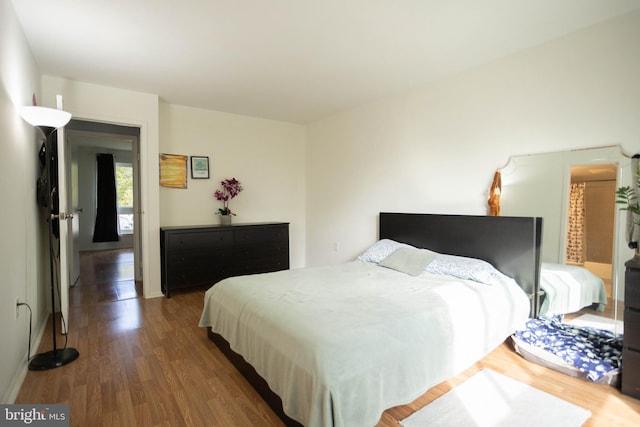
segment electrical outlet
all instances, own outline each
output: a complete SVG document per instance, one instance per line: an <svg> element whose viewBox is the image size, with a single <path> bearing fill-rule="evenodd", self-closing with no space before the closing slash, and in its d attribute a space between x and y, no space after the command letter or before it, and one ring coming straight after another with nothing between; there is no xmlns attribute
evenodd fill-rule
<svg viewBox="0 0 640 427"><path fill-rule="evenodd" d="M336 241L333 244L334 253L335 252L339 252L340 248L340 242Z"/></svg>
<svg viewBox="0 0 640 427"><path fill-rule="evenodd" d="M19 298L16 298L16 319L18 319L20 310L20 302Z"/></svg>

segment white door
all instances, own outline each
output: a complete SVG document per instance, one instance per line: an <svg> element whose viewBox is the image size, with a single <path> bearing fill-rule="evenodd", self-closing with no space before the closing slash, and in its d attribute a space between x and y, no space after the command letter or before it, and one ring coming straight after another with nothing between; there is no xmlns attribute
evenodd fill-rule
<svg viewBox="0 0 640 427"><path fill-rule="evenodd" d="M140 175L140 141L139 137L135 137L132 146L132 163L134 179L133 180L133 188L134 198L133 202L134 206L134 234L133 238L134 248L134 275L135 281L142 281L142 255L141 232L142 228L141 221L141 208Z"/></svg>
<svg viewBox="0 0 640 427"><path fill-rule="evenodd" d="M65 335L68 331L69 311L69 284L70 272L73 272L73 256L70 256L70 246L71 220L74 216L69 214L68 199L67 188L67 159L66 144L64 128L59 128L57 132L58 181L59 217L59 267L60 311L62 316L61 327L61 333ZM63 110L62 95L57 95L57 109Z"/></svg>
<svg viewBox="0 0 640 427"><path fill-rule="evenodd" d="M70 169L67 174L69 178L67 187L68 197L68 206L71 207L73 215L71 222L69 241L71 244L70 253L72 253L71 262L72 267L69 268L70 275L69 285L73 287L79 279L80 273L79 239L80 217L83 210L79 205L78 194L78 168L77 147L70 146L69 142L65 140L65 147L70 157L69 165Z"/></svg>

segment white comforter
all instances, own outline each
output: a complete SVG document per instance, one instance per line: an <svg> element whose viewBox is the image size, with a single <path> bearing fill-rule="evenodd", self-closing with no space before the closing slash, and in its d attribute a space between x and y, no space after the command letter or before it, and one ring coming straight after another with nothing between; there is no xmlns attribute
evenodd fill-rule
<svg viewBox="0 0 640 427"><path fill-rule="evenodd" d="M523 291L510 278L500 285L490 286L465 280L427 274L415 277L368 263L357 261L337 266L293 270L232 278L221 281L207 291L200 326L209 327L228 341L232 349L243 356L281 397L285 414L307 426L374 426L386 408L412 401L433 386L462 371L496 347L515 330L523 327L529 313L529 302Z"/></svg>
<svg viewBox="0 0 640 427"><path fill-rule="evenodd" d="M598 310L602 311L607 303L606 289L603 280L583 267L569 265L549 263L542 263L541 272L540 287L546 294L540 309L540 315L566 314L576 312L595 303L599 304Z"/></svg>

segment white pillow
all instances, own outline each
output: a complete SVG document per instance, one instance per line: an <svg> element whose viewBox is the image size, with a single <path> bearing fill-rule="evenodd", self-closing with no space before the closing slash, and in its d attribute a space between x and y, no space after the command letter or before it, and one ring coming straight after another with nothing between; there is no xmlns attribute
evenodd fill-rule
<svg viewBox="0 0 640 427"><path fill-rule="evenodd" d="M440 275L448 275L489 285L497 284L507 277L489 263L485 261L473 258L441 254L426 266L425 272Z"/></svg>
<svg viewBox="0 0 640 427"><path fill-rule="evenodd" d="M380 266L385 267L408 274L412 276L417 276L423 273L425 269L439 254L425 249L403 248L399 248L379 263Z"/></svg>
<svg viewBox="0 0 640 427"><path fill-rule="evenodd" d="M356 260L368 262L378 263L389 256L392 253L399 248L414 248L413 246L403 243L398 242L388 239L381 239L375 243L370 247L362 254Z"/></svg>

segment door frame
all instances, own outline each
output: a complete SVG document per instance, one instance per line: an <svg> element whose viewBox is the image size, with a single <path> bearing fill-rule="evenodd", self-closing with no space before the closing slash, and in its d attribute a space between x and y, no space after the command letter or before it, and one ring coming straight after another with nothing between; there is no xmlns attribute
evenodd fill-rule
<svg viewBox="0 0 640 427"><path fill-rule="evenodd" d="M135 281L143 280L142 241L142 231L143 223L141 214L143 211L142 206L141 169L140 165L141 149L140 126L109 123L88 119L74 118L71 123L67 126L66 143L70 142L68 137L82 135L88 138L112 139L125 138L131 141L131 159L133 168L134 180L134 227L133 240ZM87 145L113 149L108 142ZM67 162L66 176L71 176L70 164ZM71 148L77 150L77 146L84 145L73 143ZM78 245L74 245L74 254L79 251ZM68 191L70 201L72 192ZM143 297L145 292L143 287Z"/></svg>

